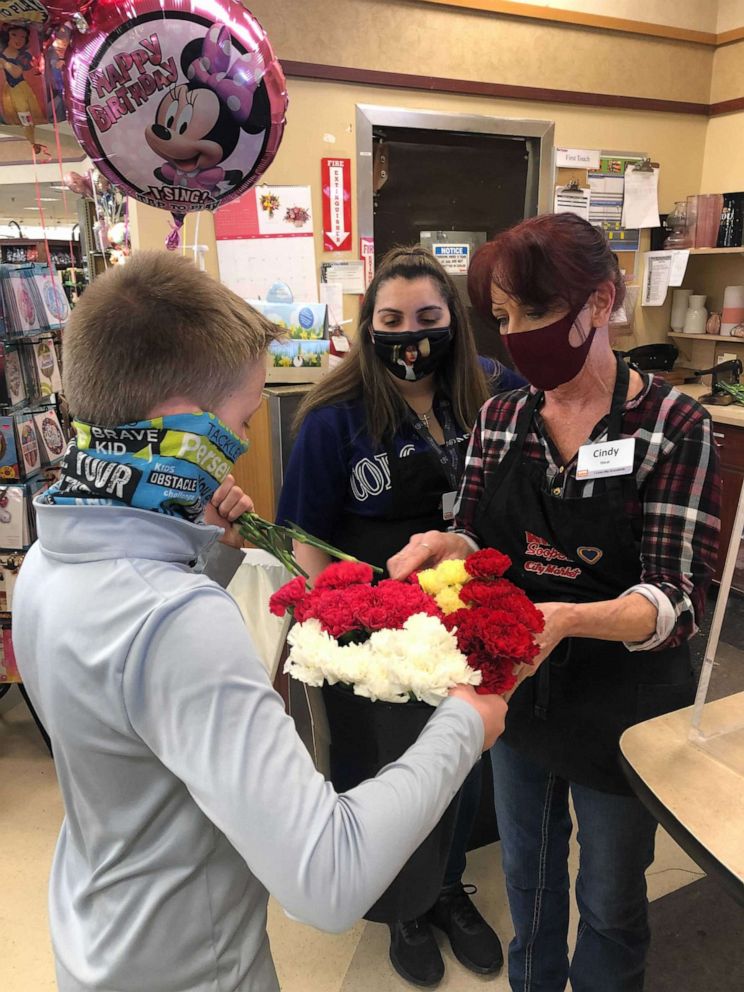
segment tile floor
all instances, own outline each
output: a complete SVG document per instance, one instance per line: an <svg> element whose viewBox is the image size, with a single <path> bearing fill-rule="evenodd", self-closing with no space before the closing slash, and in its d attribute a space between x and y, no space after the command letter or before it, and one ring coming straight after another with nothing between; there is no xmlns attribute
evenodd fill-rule
<svg viewBox="0 0 744 992"><path fill-rule="evenodd" d="M11 705L19 697L15 689L0 704L0 933L3 942L0 954L0 989L4 992L45 992L56 989L47 927L46 892L48 871L62 812L53 765L24 705ZM410 992L411 988L394 973L387 960L387 928L362 922L343 935L327 935L288 920L276 904L270 904L269 931L282 992ZM507 943L511 933L497 844L471 853L466 880L479 885L476 901L482 911ZM701 877L700 869L660 830L656 859L648 874L650 898L656 899ZM483 980L463 969L443 946L447 975L439 988L444 992L483 992L485 985L493 992L509 992L505 975Z"/></svg>

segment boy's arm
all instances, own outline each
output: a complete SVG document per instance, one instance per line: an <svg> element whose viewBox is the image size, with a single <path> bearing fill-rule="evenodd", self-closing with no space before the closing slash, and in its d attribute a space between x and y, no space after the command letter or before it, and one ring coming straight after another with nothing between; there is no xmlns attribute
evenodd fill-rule
<svg viewBox="0 0 744 992"><path fill-rule="evenodd" d="M324 929L338 931L347 928L372 905L437 822L481 752L484 738L483 721L470 705L457 698L445 700L412 749L374 779L340 796L318 773L255 654L236 607L219 589L206 587L191 598L176 604L164 617L151 619L142 631L137 649L130 654L123 682L124 698L132 726L167 768L183 782L198 805L243 856L251 870L292 916Z"/></svg>

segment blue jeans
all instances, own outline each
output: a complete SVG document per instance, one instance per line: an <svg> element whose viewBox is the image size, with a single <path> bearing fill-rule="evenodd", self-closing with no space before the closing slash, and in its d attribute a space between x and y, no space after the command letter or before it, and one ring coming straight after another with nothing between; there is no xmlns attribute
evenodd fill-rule
<svg viewBox="0 0 744 992"><path fill-rule="evenodd" d="M643 989L645 962L650 938L645 873L653 859L656 822L635 797L603 793L556 777L499 741L491 750L496 810L509 903L516 934L509 947L509 978L512 992L564 992L569 977L573 992L639 992ZM577 940L570 966L567 943L569 916L568 850L572 826L568 802L570 788L577 822L580 859L575 895L580 914Z"/></svg>

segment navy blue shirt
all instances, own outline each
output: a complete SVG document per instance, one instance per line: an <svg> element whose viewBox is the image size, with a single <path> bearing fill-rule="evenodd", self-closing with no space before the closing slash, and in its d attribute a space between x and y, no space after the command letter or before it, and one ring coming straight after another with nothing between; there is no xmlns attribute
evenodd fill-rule
<svg viewBox="0 0 744 992"><path fill-rule="evenodd" d="M291 452L280 497L277 518L279 524L296 523L315 537L331 542L339 520L343 514L349 513L365 517L381 517L390 511L392 495L388 453L384 446L373 444L367 432L365 401L359 399L317 408L305 417ZM411 454L429 451L429 445L407 420L399 428L392 440L390 450L392 457L405 457ZM519 374L489 359L481 358L481 363L495 394L522 387L526 382ZM436 415L438 400L435 396L434 409Z"/></svg>

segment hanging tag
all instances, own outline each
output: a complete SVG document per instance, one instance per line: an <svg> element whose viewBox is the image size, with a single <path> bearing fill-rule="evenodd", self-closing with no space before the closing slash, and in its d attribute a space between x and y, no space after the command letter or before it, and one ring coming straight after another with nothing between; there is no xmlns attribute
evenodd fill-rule
<svg viewBox="0 0 744 992"><path fill-rule="evenodd" d="M634 458L635 438L626 438L618 441L607 441L583 445L579 450L576 474L577 480L589 480L595 478L627 475L633 472L634 464Z"/></svg>
<svg viewBox="0 0 744 992"><path fill-rule="evenodd" d="M455 518L457 504L458 492L456 491L443 493L442 500L442 514L444 520L451 520Z"/></svg>

